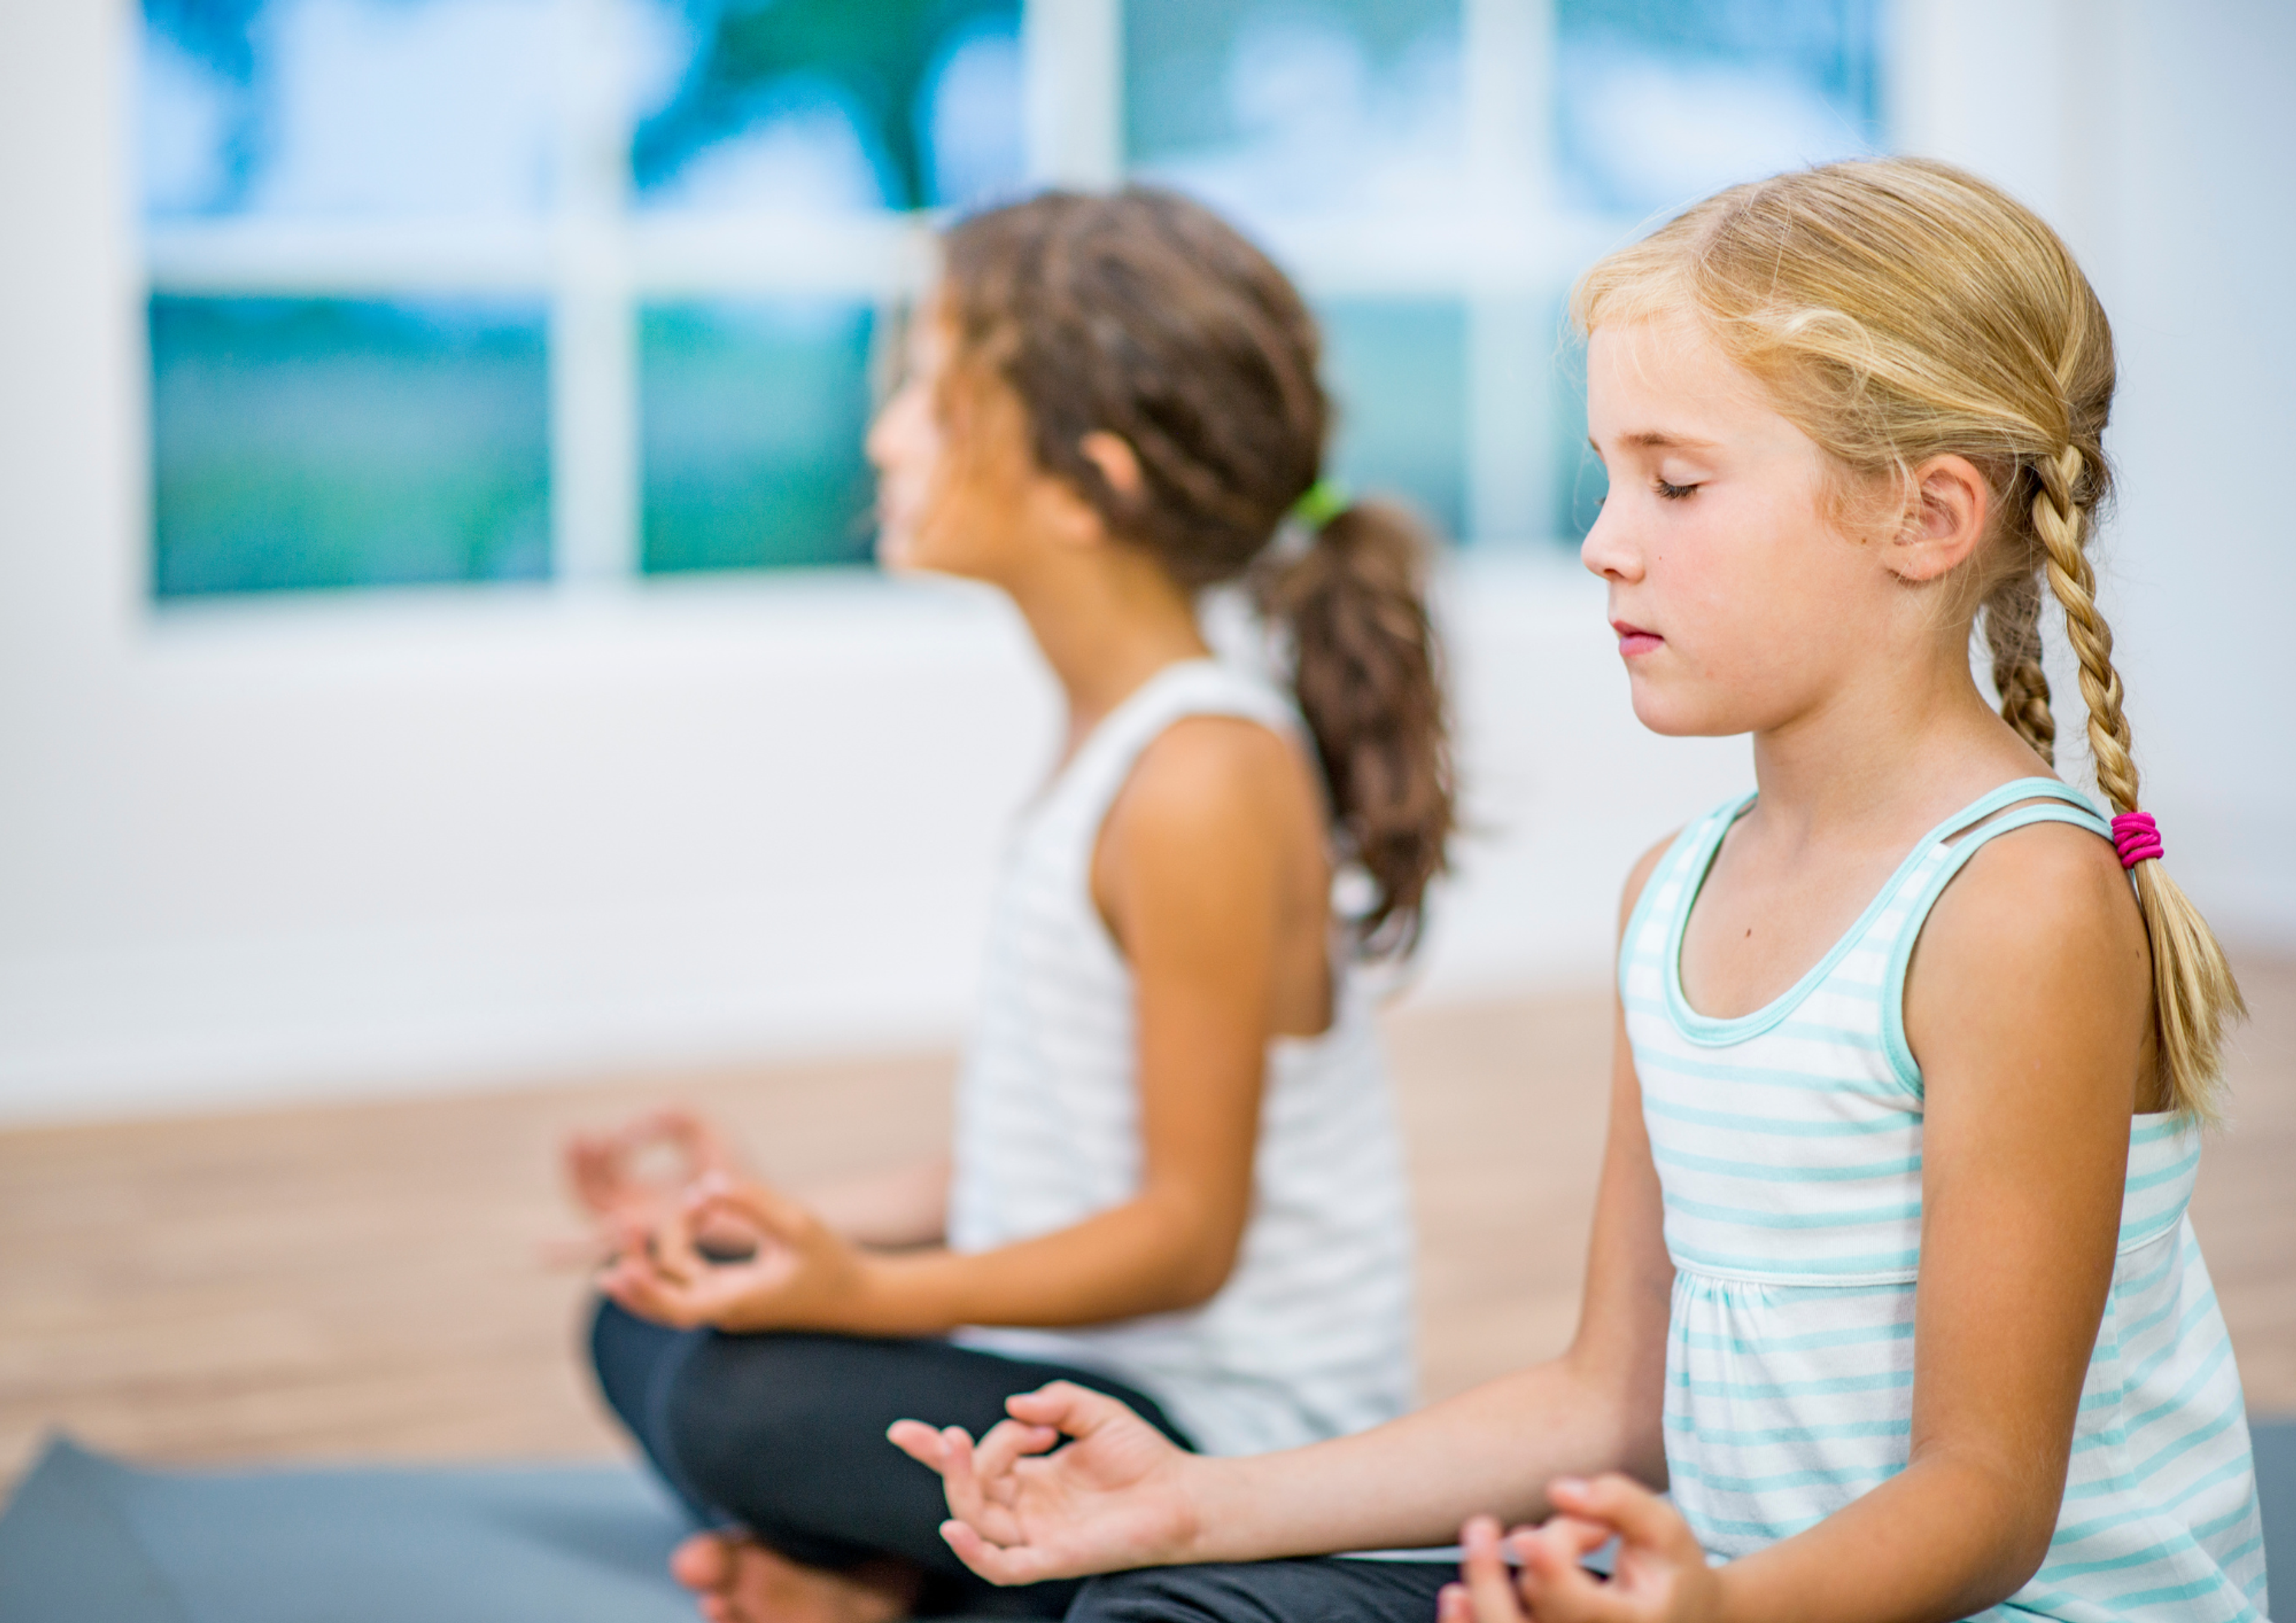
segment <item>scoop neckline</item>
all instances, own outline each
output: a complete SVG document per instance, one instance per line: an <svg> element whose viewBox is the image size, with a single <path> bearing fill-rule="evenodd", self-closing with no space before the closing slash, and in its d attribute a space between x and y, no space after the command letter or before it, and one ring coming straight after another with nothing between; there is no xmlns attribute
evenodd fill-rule
<svg viewBox="0 0 2296 1623"><path fill-rule="evenodd" d="M2025 799L2056 799L2075 791L2054 778L2028 777L2005 783L1947 816L1919 839L1855 920L1824 955L1789 988L1768 1003L1742 1016L1717 1017L1702 1014L1691 1006L1682 983L1681 964L1688 920L1729 830L1756 805L1759 791L1751 791L1734 803L1718 809L1685 857L1685 893L1669 920L1662 955L1666 996L1670 1018L1685 1037L1705 1046L1728 1045L1764 1034L1786 1021L1865 937L1877 918L1900 892L1913 872L1941 842L1970 823ZM2010 791L2037 784L2046 787L2013 796L1989 810L1981 810Z"/></svg>

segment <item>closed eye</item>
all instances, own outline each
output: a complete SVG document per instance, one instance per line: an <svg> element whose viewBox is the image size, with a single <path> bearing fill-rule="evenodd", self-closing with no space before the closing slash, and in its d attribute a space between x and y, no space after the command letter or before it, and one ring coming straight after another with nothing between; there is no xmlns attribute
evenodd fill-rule
<svg viewBox="0 0 2296 1623"><path fill-rule="evenodd" d="M1662 479L1654 480L1653 484L1656 494L1663 500L1678 501L1685 499L1694 493L1699 487L1695 484L1677 485L1669 482Z"/></svg>

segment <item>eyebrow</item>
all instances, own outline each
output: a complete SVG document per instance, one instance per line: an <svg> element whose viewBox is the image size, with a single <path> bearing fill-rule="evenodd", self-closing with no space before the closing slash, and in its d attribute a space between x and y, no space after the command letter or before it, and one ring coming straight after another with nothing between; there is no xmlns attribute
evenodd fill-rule
<svg viewBox="0 0 2296 1623"><path fill-rule="evenodd" d="M1620 436L1621 444L1631 447L1652 449L1715 449L1716 442L1656 430L1645 430ZM1599 447L1589 434L1588 444L1599 452Z"/></svg>

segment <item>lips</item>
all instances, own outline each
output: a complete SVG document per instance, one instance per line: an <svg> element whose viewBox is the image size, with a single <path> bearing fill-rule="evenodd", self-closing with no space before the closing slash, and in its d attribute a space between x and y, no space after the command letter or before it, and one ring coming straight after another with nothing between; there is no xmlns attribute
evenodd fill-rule
<svg viewBox="0 0 2296 1623"><path fill-rule="evenodd" d="M1653 652L1662 645L1663 638L1658 634L1623 621L1615 620L1611 623L1618 639L1619 650L1622 656L1629 659Z"/></svg>

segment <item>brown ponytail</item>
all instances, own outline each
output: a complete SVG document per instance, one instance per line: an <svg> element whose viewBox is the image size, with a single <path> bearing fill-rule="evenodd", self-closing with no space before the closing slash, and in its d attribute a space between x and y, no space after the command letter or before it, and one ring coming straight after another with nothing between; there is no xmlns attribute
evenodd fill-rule
<svg viewBox="0 0 2296 1623"><path fill-rule="evenodd" d="M1426 887L1442 868L1454 819L1454 783L1434 633L1424 600L1425 544L1420 528L1400 509L1384 503L1351 504L1325 521L1300 556L1260 571L1256 586L1263 613L1290 634L1297 699L1311 729L1346 847L1374 882L1374 903L1354 922L1373 954L1408 953L1417 941Z"/></svg>
<svg viewBox="0 0 2296 1623"><path fill-rule="evenodd" d="M946 235L942 299L956 348L956 377L992 378L1011 390L1025 413L1035 461L1092 503L1114 537L1151 552L1180 585L1193 591L1251 574L1262 607L1290 638L1296 693L1325 779L1343 858L1359 863L1372 882L1371 902L1351 922L1369 955L1407 953L1417 942L1427 885L1445 866L1455 799L1438 647L1423 596L1424 546L1418 528L1396 507L1353 504L1324 521L1300 555L1278 565L1261 562L1288 515L1317 481L1332 412L1317 377L1320 336L1297 290L1258 249L1207 209L1169 193L1131 187L1106 197L1054 192L963 220ZM1136 452L1143 481L1129 496L1111 487L1081 447L1092 432L1117 434Z"/></svg>

